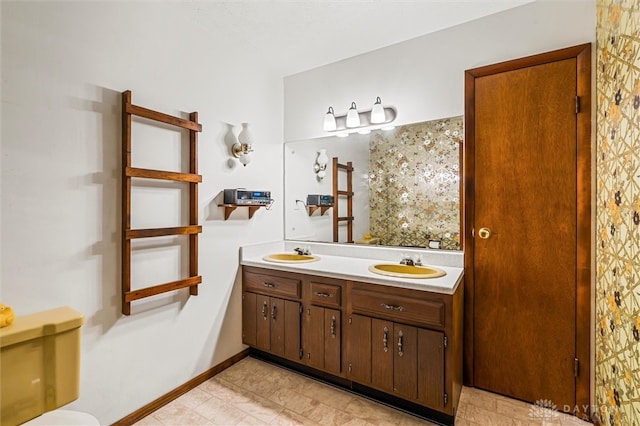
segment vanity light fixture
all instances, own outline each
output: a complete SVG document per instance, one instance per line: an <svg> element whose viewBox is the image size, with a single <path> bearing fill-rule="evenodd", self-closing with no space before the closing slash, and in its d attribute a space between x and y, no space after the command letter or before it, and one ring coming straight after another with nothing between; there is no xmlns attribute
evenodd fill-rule
<svg viewBox="0 0 640 426"><path fill-rule="evenodd" d="M359 127L361 123L359 114L357 110L356 103L352 101L350 109L348 111L346 118L346 127L350 128Z"/></svg>
<svg viewBox="0 0 640 426"><path fill-rule="evenodd" d="M333 131L337 129L336 120L333 108L329 105L328 112L325 114L323 126L323 130L328 131Z"/></svg>
<svg viewBox="0 0 640 426"><path fill-rule="evenodd" d="M249 128L249 123L242 123L242 129L238 135L237 141L232 147L232 152L233 156L239 159L240 163L246 166L251 160L250 153L254 151L252 147L253 143L253 136Z"/></svg>
<svg viewBox="0 0 640 426"><path fill-rule="evenodd" d="M314 165L314 170L317 176L318 180L322 180L326 175L326 170L329 159L327 155L326 149L323 148L318 151L318 156Z"/></svg>
<svg viewBox="0 0 640 426"><path fill-rule="evenodd" d="M380 96L376 98L375 102L371 110L359 112L355 102L352 102L346 114L336 116L332 107L330 107L325 115L323 125L323 130L330 132L338 132L336 136L343 137L348 136L348 134L356 131L362 134L368 134L372 130L380 129L387 130L395 127L387 125L396 119L397 113L396 108L383 106Z"/></svg>
<svg viewBox="0 0 640 426"><path fill-rule="evenodd" d="M381 103L381 98L377 97L374 105L371 111L371 123L376 124L384 123L386 120L386 115L383 107Z"/></svg>

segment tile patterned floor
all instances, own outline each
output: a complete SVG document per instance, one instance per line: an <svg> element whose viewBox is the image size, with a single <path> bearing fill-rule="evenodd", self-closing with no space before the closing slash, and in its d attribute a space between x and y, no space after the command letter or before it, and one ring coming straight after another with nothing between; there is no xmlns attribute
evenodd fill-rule
<svg viewBox="0 0 640 426"><path fill-rule="evenodd" d="M248 357L136 423L137 426L200 425L341 425L350 426L391 425L434 425L427 421L262 361ZM492 426L511 425L515 426L552 425L578 426L590 424L569 416L554 412L553 418L542 421L530 417L530 404L500 396L473 388L464 387L455 424L461 426Z"/></svg>

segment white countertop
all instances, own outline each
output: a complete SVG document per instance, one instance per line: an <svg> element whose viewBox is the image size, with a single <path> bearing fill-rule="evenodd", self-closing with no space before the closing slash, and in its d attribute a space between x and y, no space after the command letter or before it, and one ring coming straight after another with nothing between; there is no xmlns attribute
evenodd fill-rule
<svg viewBox="0 0 640 426"><path fill-rule="evenodd" d="M424 251L420 251L425 266L434 266L446 272L445 276L436 278L422 279L394 277L376 274L368 270L369 266L379 263L399 263L394 257L397 251L381 251L375 258L357 257L363 253L354 251L352 256L345 255L345 250L342 246L339 255L331 254L331 247L320 247L311 243L311 251L313 255L317 256L321 259L315 262L299 263L277 263L263 260L263 257L270 254L287 252L294 253L287 242L277 242L243 247L241 248L240 263L242 265L342 279L427 291L445 294L453 294L462 280L463 270L461 262L457 259L452 260L441 257L443 264L437 264L438 256L426 256ZM460 266L451 266L456 263L460 263ZM371 255L371 251L365 253Z"/></svg>

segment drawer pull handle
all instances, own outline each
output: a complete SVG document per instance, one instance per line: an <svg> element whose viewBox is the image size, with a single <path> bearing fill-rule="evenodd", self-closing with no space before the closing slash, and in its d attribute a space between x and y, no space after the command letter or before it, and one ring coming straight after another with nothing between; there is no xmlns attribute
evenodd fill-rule
<svg viewBox="0 0 640 426"><path fill-rule="evenodd" d="M383 332L383 348L384 352L388 352L388 328L386 327L384 327Z"/></svg>
<svg viewBox="0 0 640 426"><path fill-rule="evenodd" d="M273 306L272 304L271 315L272 319L275 321L277 317L277 308L275 304Z"/></svg>
<svg viewBox="0 0 640 426"><path fill-rule="evenodd" d="M263 286L269 288L275 288L276 286L275 284L268 282L263 282Z"/></svg>
<svg viewBox="0 0 640 426"><path fill-rule="evenodd" d="M265 301L264 300L262 310L263 320L266 320L267 318L267 302Z"/></svg>
<svg viewBox="0 0 640 426"><path fill-rule="evenodd" d="M403 335L402 331L399 331L398 334L398 354L401 358L403 355Z"/></svg>
<svg viewBox="0 0 640 426"><path fill-rule="evenodd" d="M332 338L335 338L336 336L336 317L334 316L332 316L330 329Z"/></svg>
<svg viewBox="0 0 640 426"><path fill-rule="evenodd" d="M402 306L398 305L391 305L383 303L381 303L381 307L385 308L385 309L397 311L402 312L406 310L406 308Z"/></svg>
<svg viewBox="0 0 640 426"><path fill-rule="evenodd" d="M330 293L322 292L315 292L314 294L319 297L329 298L334 297L334 295Z"/></svg>

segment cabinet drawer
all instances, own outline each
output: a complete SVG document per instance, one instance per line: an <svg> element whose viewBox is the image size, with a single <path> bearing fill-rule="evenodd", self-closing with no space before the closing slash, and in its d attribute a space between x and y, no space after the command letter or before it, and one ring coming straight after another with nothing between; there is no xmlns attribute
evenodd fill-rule
<svg viewBox="0 0 640 426"><path fill-rule="evenodd" d="M254 291L267 294L298 298L300 297L300 280L296 279L245 271L244 274L244 280L243 282L246 290Z"/></svg>
<svg viewBox="0 0 640 426"><path fill-rule="evenodd" d="M378 291L374 288L354 287L351 292L351 300L353 312L390 320L398 322L407 322L420 325L444 327L445 323L445 305L443 301L425 298L422 292L396 288L385 291Z"/></svg>
<svg viewBox="0 0 640 426"><path fill-rule="evenodd" d="M339 307L341 306L341 287L336 285L324 284L326 283L311 282L310 286L311 292L311 303L316 304Z"/></svg>

